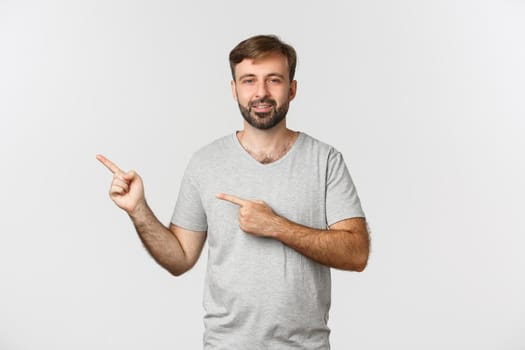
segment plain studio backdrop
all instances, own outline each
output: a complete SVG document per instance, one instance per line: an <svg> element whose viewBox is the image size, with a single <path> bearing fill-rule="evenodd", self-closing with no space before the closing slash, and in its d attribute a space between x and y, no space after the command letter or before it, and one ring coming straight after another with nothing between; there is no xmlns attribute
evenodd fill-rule
<svg viewBox="0 0 525 350"><path fill-rule="evenodd" d="M197 149L219 137L242 128L242 120L231 94L227 54L238 42L251 35L273 33L295 46L299 54L297 99L292 102L287 125L331 144L343 153L361 197L372 232L372 253L365 273L333 271L333 300L330 321L332 349L525 349L525 226L523 218L525 187L525 40L525 5L523 1L289 1L250 2L244 1L0 1L0 154L1 158L0 291L0 350L56 349L199 349L202 345L202 297L207 245L195 269L176 279L156 265L144 250L127 216L108 199L111 175L94 157L101 152L125 169L135 169L144 177L147 199L161 221L168 224L186 163Z"/></svg>

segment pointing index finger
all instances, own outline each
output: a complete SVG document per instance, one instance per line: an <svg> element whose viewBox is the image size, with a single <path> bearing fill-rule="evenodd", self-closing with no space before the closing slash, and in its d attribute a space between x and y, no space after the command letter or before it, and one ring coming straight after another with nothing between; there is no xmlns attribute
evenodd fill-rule
<svg viewBox="0 0 525 350"><path fill-rule="evenodd" d="M118 166L104 156L100 154L99 153L96 157L104 166L114 174L117 173L124 173Z"/></svg>
<svg viewBox="0 0 525 350"><path fill-rule="evenodd" d="M237 205L242 206L246 204L247 200L245 200L236 196L228 194L220 193L215 196L219 199L227 201Z"/></svg>

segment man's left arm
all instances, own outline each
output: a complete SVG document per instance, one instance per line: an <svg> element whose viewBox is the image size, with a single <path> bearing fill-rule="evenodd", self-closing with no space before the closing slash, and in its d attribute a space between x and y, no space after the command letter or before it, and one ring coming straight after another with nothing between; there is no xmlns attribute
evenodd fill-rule
<svg viewBox="0 0 525 350"><path fill-rule="evenodd" d="M296 223L276 214L264 201L257 201L247 200L228 194L218 194L217 198L228 201L239 206L239 223L242 230L247 233L259 236L277 239L298 252L322 264L335 268L354 271L363 271L366 266L368 260L370 241L365 218L358 217L342 220L332 225L326 230L312 228Z"/></svg>
<svg viewBox="0 0 525 350"><path fill-rule="evenodd" d="M330 226L330 230L319 230L304 226L290 221L281 217L282 223L276 229L273 237L302 254L322 264L335 268L360 272L364 270L367 264L369 252L369 236L367 230L365 218L353 218L340 221Z"/></svg>

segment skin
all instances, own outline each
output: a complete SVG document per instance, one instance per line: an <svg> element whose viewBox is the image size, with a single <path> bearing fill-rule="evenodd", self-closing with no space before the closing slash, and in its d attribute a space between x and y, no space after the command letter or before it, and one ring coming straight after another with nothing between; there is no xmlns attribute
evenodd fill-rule
<svg viewBox="0 0 525 350"><path fill-rule="evenodd" d="M131 219L144 245L150 254L158 263L172 274L178 276L192 268L198 259L205 241L206 233L187 230L172 224L168 229L157 219L147 204L145 199L143 182L140 176L134 171L124 172L118 166L102 155L97 155L97 159L114 175L109 192L110 197L118 207L127 212Z"/></svg>
<svg viewBox="0 0 525 350"><path fill-rule="evenodd" d="M287 69L286 58L284 61L281 55L273 54L263 59L253 60L244 60L235 67L235 80L231 82L233 95L238 103L241 113L245 119L245 123L257 129L268 130L274 127L284 119L288 111L289 103L295 96L297 81L290 82L286 71L286 76L282 74L283 69Z"/></svg>
<svg viewBox="0 0 525 350"><path fill-rule="evenodd" d="M239 224L241 229L248 234L276 239L306 256L322 264L336 268L354 271L363 271L367 264L369 245L368 235L364 218L355 218L343 220L331 226L329 230L320 230L307 227L293 222L275 213L264 201L256 200L246 200L232 195L220 193L216 198L230 202L239 206Z"/></svg>
<svg viewBox="0 0 525 350"><path fill-rule="evenodd" d="M241 106L248 108L251 102L266 98L276 101L277 105L269 108L254 109L254 113L259 112L271 113L275 110L292 101L296 97L297 85L296 80L290 81L288 74L288 66L287 61L282 55L274 54L258 60L246 59L235 66L235 79L231 83L232 94L236 102ZM289 140L297 137L297 133L286 128L286 118L282 122L270 129L259 129L251 125L245 120L243 121L244 129L237 134L238 138L245 147L256 152L251 155L258 160L270 154L276 154ZM253 114L253 117L259 120L264 119Z"/></svg>
<svg viewBox="0 0 525 350"><path fill-rule="evenodd" d="M278 240L302 254L322 264L335 268L354 271L363 271L367 264L369 253L369 236L364 218L351 218L335 223L325 230L315 229L298 224L278 215L263 200L247 200L232 194L218 193L216 199L231 202L239 207L239 226L244 233ZM157 219L145 201L143 181L135 171L125 172L108 159L101 155L97 155L97 159L111 171L113 178L109 193L116 205L127 212L133 222L144 245L155 260L172 274L179 275L191 269L200 256L206 237L206 232L193 232L172 224L168 229ZM235 78L231 83L232 93L240 108L245 108L256 123L266 123L275 110L287 105L296 96L297 82L288 80L288 64L285 56L274 54L257 60L245 59L235 67ZM244 119L244 129L236 134L243 147L251 150L250 154L257 160L274 161L283 156L282 148L294 143L298 132L287 129L285 118L271 128L258 128ZM254 101L275 101L255 104Z"/></svg>

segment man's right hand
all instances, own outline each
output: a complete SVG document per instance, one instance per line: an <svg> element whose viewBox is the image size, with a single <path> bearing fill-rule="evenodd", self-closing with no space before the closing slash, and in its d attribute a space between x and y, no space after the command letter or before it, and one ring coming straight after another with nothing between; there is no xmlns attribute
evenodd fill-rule
<svg viewBox="0 0 525 350"><path fill-rule="evenodd" d="M113 180L109 192L110 197L115 203L119 207L124 210L130 215L141 205L145 203L145 199L143 182L140 176L134 171L125 172L118 167L118 166L102 155L100 154L95 157L113 174Z"/></svg>

